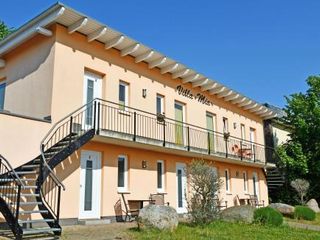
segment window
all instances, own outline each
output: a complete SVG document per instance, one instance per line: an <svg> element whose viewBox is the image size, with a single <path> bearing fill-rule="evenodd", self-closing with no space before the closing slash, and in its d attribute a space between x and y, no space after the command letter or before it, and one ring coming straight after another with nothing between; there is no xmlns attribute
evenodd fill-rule
<svg viewBox="0 0 320 240"><path fill-rule="evenodd" d="M223 120L223 131L224 133L228 133L229 132L228 127L228 119L224 117Z"/></svg>
<svg viewBox="0 0 320 240"><path fill-rule="evenodd" d="M4 109L4 105L5 91L6 83L0 83L0 111Z"/></svg>
<svg viewBox="0 0 320 240"><path fill-rule="evenodd" d="M164 96L157 94L156 99L156 113L159 114L164 114Z"/></svg>
<svg viewBox="0 0 320 240"><path fill-rule="evenodd" d="M119 99L120 109L125 110L125 106L128 106L128 89L129 85L127 83L120 81L119 86Z"/></svg>
<svg viewBox="0 0 320 240"><path fill-rule="evenodd" d="M164 180L164 161L160 160L158 160L157 163L157 191L160 192L164 192L164 183L165 185Z"/></svg>
<svg viewBox="0 0 320 240"><path fill-rule="evenodd" d="M214 135L215 127L215 115L212 114L208 112L206 114L206 124L208 131L208 149L211 152L215 150L215 139Z"/></svg>
<svg viewBox="0 0 320 240"><path fill-rule="evenodd" d="M127 181L128 169L127 156L121 155L118 158L118 190L119 192L123 191L127 191Z"/></svg>
<svg viewBox="0 0 320 240"><path fill-rule="evenodd" d="M230 193L230 180L229 171L227 168L225 171L225 182L226 192L229 193Z"/></svg>
<svg viewBox="0 0 320 240"><path fill-rule="evenodd" d="M246 139L245 132L245 125L243 124L241 124L241 139L244 140Z"/></svg>
<svg viewBox="0 0 320 240"><path fill-rule="evenodd" d="M247 174L245 170L243 173L243 184L244 192L247 193L248 191L248 183Z"/></svg>

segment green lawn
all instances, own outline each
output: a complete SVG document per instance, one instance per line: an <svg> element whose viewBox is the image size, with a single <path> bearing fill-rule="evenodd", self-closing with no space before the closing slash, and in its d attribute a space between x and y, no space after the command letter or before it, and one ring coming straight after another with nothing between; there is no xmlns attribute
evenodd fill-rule
<svg viewBox="0 0 320 240"><path fill-rule="evenodd" d="M296 222L299 223L308 224L315 225L319 225L320 227L320 213L317 213L316 215L316 219L314 221L300 220L289 218L285 218L286 221Z"/></svg>
<svg viewBox="0 0 320 240"><path fill-rule="evenodd" d="M246 240L255 240L253 239L262 240L284 240L291 239L289 240L320 239L320 232L311 231L299 229L290 228L286 226L278 227L271 227L256 225L252 225L236 223L217 222L201 227L195 227L185 224L180 223L178 229L172 233L163 231L153 230L146 230L140 231L135 228L130 229L129 233L132 239L164 239L191 240L206 239L223 240L227 239Z"/></svg>

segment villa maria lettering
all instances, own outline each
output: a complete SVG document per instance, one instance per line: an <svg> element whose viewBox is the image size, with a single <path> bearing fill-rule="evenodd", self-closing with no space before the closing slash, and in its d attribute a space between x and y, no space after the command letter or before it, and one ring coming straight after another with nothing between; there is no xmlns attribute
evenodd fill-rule
<svg viewBox="0 0 320 240"><path fill-rule="evenodd" d="M214 105L212 101L211 101L204 95L200 93L194 94L191 90L183 88L180 84L176 89L179 95L181 95L190 99L192 99L196 100L200 103L210 106Z"/></svg>

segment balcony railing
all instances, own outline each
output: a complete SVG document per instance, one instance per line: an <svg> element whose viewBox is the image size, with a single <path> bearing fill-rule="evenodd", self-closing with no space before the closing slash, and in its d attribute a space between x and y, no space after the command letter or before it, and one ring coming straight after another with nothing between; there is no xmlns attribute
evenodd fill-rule
<svg viewBox="0 0 320 240"><path fill-rule="evenodd" d="M266 163L266 156L272 154L273 150L255 142L248 141L226 134L214 131L190 124L182 122L160 115L129 107L124 107L116 103L104 100L96 100L91 111L87 112L85 122L91 125L93 120L97 129L97 133L101 135L110 137L117 138L176 149L226 158L258 163Z"/></svg>

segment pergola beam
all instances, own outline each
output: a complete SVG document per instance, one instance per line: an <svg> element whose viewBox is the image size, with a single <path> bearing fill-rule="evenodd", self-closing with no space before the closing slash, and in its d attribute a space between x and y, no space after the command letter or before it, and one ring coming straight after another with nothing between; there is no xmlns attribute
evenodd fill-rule
<svg viewBox="0 0 320 240"><path fill-rule="evenodd" d="M247 100L237 105L240 107L248 106L248 105L252 104L252 100L247 99Z"/></svg>
<svg viewBox="0 0 320 240"><path fill-rule="evenodd" d="M220 86L222 87L219 87L215 89L210 90L209 93L212 95L220 93L226 90L226 88L224 86Z"/></svg>
<svg viewBox="0 0 320 240"><path fill-rule="evenodd" d="M105 49L109 49L118 45L122 42L124 42L122 41L126 38L122 35L121 35L117 37L116 37L105 43Z"/></svg>
<svg viewBox="0 0 320 240"><path fill-rule="evenodd" d="M238 104L242 103L248 99L245 97L238 97L237 99L230 101L234 104Z"/></svg>
<svg viewBox="0 0 320 240"><path fill-rule="evenodd" d="M140 55L136 57L135 62L138 63L146 60L150 58L154 55L154 51L152 50L148 51L147 52Z"/></svg>
<svg viewBox="0 0 320 240"><path fill-rule="evenodd" d="M43 36L49 37L53 35L52 31L49 30L45 28L39 26L39 27L36 28L36 31L40 34L45 35Z"/></svg>
<svg viewBox="0 0 320 240"><path fill-rule="evenodd" d="M164 74L168 72L171 72L177 69L179 65L178 63L175 63L171 64L167 66L162 68L161 70L161 74Z"/></svg>
<svg viewBox="0 0 320 240"><path fill-rule="evenodd" d="M264 109L264 107L263 106L259 106L258 104L258 106L252 109L250 109L250 112L255 113Z"/></svg>
<svg viewBox="0 0 320 240"><path fill-rule="evenodd" d="M221 98L229 96L234 92L232 90L226 91L228 90L224 91L217 95L218 98Z"/></svg>
<svg viewBox="0 0 320 240"><path fill-rule="evenodd" d="M140 45L139 43L136 43L128 47L121 50L121 56L123 57L127 55L131 54L135 52L139 49Z"/></svg>
<svg viewBox="0 0 320 240"><path fill-rule="evenodd" d="M201 87L201 90L204 91L205 91L216 88L220 85L219 84L215 82L210 82L210 83L206 85Z"/></svg>
<svg viewBox="0 0 320 240"><path fill-rule="evenodd" d="M75 32L83 27L87 24L88 20L88 18L84 17L86 18L83 18L77 21L68 27L68 33L70 34L74 32Z"/></svg>
<svg viewBox="0 0 320 240"><path fill-rule="evenodd" d="M189 76L185 78L183 78L182 83L184 83L193 82L199 79L200 75L199 74L196 74Z"/></svg>
<svg viewBox="0 0 320 240"><path fill-rule="evenodd" d="M225 101L231 101L236 99L241 95L234 93L232 95L225 97Z"/></svg>
<svg viewBox="0 0 320 240"><path fill-rule="evenodd" d="M166 62L167 58L165 57L161 57L149 63L149 69L151 69L161 65Z"/></svg>
<svg viewBox="0 0 320 240"><path fill-rule="evenodd" d="M252 103L248 105L243 108L245 110L249 110L254 108L258 106L258 104L256 103Z"/></svg>
<svg viewBox="0 0 320 240"><path fill-rule="evenodd" d="M192 86L193 88L206 85L208 83L209 83L210 80L207 78L203 78L201 79L196 81L192 83Z"/></svg>
<svg viewBox="0 0 320 240"><path fill-rule="evenodd" d="M188 73L189 75L190 69L184 69L180 71L173 74L172 77L174 79L181 77L183 77L187 75Z"/></svg>
<svg viewBox="0 0 320 240"><path fill-rule="evenodd" d="M107 29L106 27L103 27L99 29L94 32L90 33L87 38L88 42L91 42L97 39L106 33Z"/></svg>

